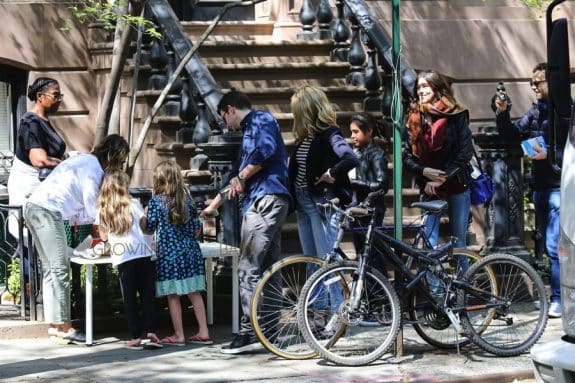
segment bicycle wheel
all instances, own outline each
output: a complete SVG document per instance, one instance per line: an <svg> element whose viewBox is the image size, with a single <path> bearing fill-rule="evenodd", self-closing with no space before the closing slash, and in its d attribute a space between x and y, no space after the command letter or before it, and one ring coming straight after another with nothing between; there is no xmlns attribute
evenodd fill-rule
<svg viewBox="0 0 575 383"><path fill-rule="evenodd" d="M467 344L470 342L469 338L459 334L445 313L434 310L428 298L422 294L413 293L410 300L409 317L413 322L413 326L418 335L427 343L441 349L453 349ZM453 258L443 263L443 268L446 273L454 278L463 276L469 267L471 267L482 259L480 255L474 252L464 249L453 249ZM485 277L484 288L496 295L497 289L495 276L489 268ZM489 318L475 318L480 320L475 322L475 326L479 326L484 327L484 320ZM466 259L462 263L461 259Z"/></svg>
<svg viewBox="0 0 575 383"><path fill-rule="evenodd" d="M515 356L527 351L541 336L546 326L548 305L544 284L538 274L529 264L513 255L497 254L488 256L473 266L464 278L472 285L474 289L460 289L458 296L458 305L468 308L460 316L463 327L473 342L486 351L499 356ZM497 294L482 294L480 290L485 282L485 274L491 271L496 275L498 289ZM491 318L479 332L473 321L479 315Z"/></svg>
<svg viewBox="0 0 575 383"><path fill-rule="evenodd" d="M323 358L340 365L353 366L365 365L382 357L396 339L401 320L399 299L388 280L375 269L367 267L365 278L357 307L352 307L351 295L358 287L357 273L359 264L352 260L338 263L326 265L312 275L303 287L298 304L298 323L301 331L308 344ZM329 291L329 305L321 307L318 303L321 289ZM342 293L342 300L334 304L332 296L336 286Z"/></svg>
<svg viewBox="0 0 575 383"><path fill-rule="evenodd" d="M260 341L270 352L287 359L307 359L316 355L314 351L307 345L299 330L297 322L297 303L301 290L309 275L319 268L326 261L314 257L302 256L292 256L281 260L275 263L263 274L254 291L251 308L251 317L253 329Z"/></svg>

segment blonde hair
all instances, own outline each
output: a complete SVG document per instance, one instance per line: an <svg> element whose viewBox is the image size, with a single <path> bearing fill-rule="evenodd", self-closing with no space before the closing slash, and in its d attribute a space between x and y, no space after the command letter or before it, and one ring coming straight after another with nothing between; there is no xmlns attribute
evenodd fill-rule
<svg viewBox="0 0 575 383"><path fill-rule="evenodd" d="M324 92L320 89L313 86L305 85L296 91L291 98L291 110L293 114L293 132L297 140L314 137L316 133L320 132L330 126L336 125L336 113Z"/></svg>
<svg viewBox="0 0 575 383"><path fill-rule="evenodd" d="M172 222L177 225L189 223L190 217L190 213L188 210L186 203L186 197L188 193L183 180L180 166L172 160L167 160L158 164L154 170L153 181L153 185L154 193L166 195L173 199L173 204L171 210L171 214Z"/></svg>
<svg viewBox="0 0 575 383"><path fill-rule="evenodd" d="M109 232L113 234L120 235L127 233L132 227L133 221L131 203L131 197L128 189L130 180L127 174L118 168L108 170L105 175L101 187L97 202L99 213L100 225Z"/></svg>

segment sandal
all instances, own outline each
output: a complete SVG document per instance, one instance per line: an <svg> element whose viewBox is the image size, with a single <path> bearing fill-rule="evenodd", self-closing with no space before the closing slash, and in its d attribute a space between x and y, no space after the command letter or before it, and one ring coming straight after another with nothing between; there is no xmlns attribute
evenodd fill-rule
<svg viewBox="0 0 575 383"><path fill-rule="evenodd" d="M142 341L144 348L149 349L158 349L163 348L163 346L161 340L153 333L149 333L147 334L147 338Z"/></svg>
<svg viewBox="0 0 575 383"><path fill-rule="evenodd" d="M201 337L200 336L196 334L187 339L189 343L197 344L210 345L214 343L212 339L208 337L207 338Z"/></svg>
<svg viewBox="0 0 575 383"><path fill-rule="evenodd" d="M138 338L138 340L134 340L126 341L124 345L124 348L131 350L143 350L143 347L141 342Z"/></svg>
<svg viewBox="0 0 575 383"><path fill-rule="evenodd" d="M165 345L176 346L185 346L185 341L179 341L173 336L169 336L164 338L161 340L161 343Z"/></svg>

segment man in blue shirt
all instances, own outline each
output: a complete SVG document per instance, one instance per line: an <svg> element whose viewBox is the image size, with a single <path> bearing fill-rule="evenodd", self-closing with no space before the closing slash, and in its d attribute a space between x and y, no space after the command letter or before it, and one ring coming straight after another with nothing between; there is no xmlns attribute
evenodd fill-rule
<svg viewBox="0 0 575 383"><path fill-rule="evenodd" d="M550 268L551 302L548 313L549 317L556 318L561 317L560 274L560 268L558 256L558 245L560 233L559 224L560 196L560 186L561 174L553 169L547 157L547 148L533 147L537 153L531 157L533 173L533 197L536 213L537 229L544 235L546 252L550 262ZM495 98L496 112L496 122L499 132L503 138L516 138L527 139L539 136L543 137L547 145L550 145L549 132L549 117L547 71L547 63L539 63L533 70L532 79L530 83L536 97L536 103L519 119L513 122L511 121L507 99ZM556 153L557 162L561 166L563 155L563 151L567 138L568 126L560 125L555 137L558 145Z"/></svg>
<svg viewBox="0 0 575 383"><path fill-rule="evenodd" d="M229 176L229 185L218 194L202 214L208 216L223 203L223 198L236 198L243 194L241 209L243 218L241 231L240 258L238 269L240 284L240 295L243 314L239 333L230 344L222 347L221 353L234 354L255 350L262 347L254 333L250 320L251 304L254 289L264 271L281 257L281 230L288 214L290 199L288 185L287 154L278 122L268 111L252 110L249 98L243 93L233 90L223 96L218 106L218 112L231 130L242 130L243 136L239 156Z"/></svg>

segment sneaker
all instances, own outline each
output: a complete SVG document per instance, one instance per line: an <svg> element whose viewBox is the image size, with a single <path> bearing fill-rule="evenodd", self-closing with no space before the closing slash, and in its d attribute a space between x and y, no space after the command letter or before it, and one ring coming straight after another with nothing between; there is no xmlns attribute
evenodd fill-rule
<svg viewBox="0 0 575 383"><path fill-rule="evenodd" d="M258 350L263 348L263 345L259 341L255 335L247 334L237 334L231 343L222 347L220 350L221 353L226 354L236 354L248 352Z"/></svg>
<svg viewBox="0 0 575 383"><path fill-rule="evenodd" d="M69 332L65 334L62 338L65 340L76 343L85 343L86 339L85 334L81 332L76 330L76 331Z"/></svg>
<svg viewBox="0 0 575 383"><path fill-rule="evenodd" d="M560 318L562 314L561 303L559 302L551 302L549 307L548 316L548 317L553 318Z"/></svg>

